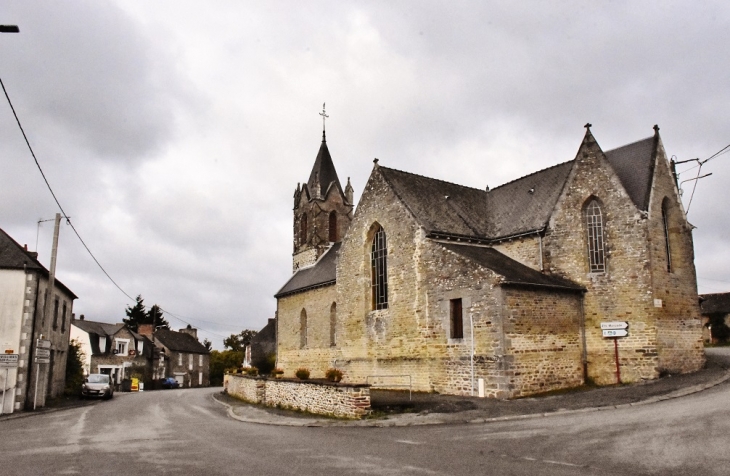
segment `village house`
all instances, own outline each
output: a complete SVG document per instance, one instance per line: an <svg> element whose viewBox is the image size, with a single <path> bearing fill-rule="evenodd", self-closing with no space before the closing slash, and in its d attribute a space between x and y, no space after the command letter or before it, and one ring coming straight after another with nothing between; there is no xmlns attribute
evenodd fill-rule
<svg viewBox="0 0 730 476"><path fill-rule="evenodd" d="M37 260L37 252L29 252L26 246L21 246L0 228L0 352L4 355L16 355L17 366L8 369L6 381L6 369L0 369L0 388L6 392L2 413L11 413L16 410L45 406L46 398L61 396L65 386L65 374L73 301L78 297L57 278L51 291L49 289L49 271ZM41 362L36 361L36 356L42 354Z"/></svg>
<svg viewBox="0 0 730 476"><path fill-rule="evenodd" d="M700 295L700 306L702 315L703 329L703 337L706 342L715 343L730 340L730 293L714 293L708 294Z"/></svg>
<svg viewBox="0 0 730 476"><path fill-rule="evenodd" d="M487 397L510 398L580 385L589 380L601 385L654 379L666 372L692 372L704 366L704 355L691 230L680 200L673 166L668 160L656 125L653 136L604 152L588 126L575 158L491 189L475 189L381 166L377 158L355 212L351 181L342 189L324 136L308 181L295 189L293 216L293 275L277 294L277 364L291 377L298 367L308 367L319 378L331 367L342 369L345 382L364 382L372 376L391 376L392 386L410 380L415 390L464 395L475 394L480 380ZM601 324L627 325L625 338L605 338ZM616 371L616 349L621 373Z"/></svg>
<svg viewBox="0 0 730 476"><path fill-rule="evenodd" d="M125 379L129 378L133 372L149 379L154 379L153 370L155 357L154 346L151 340L144 336L134 332L122 323L112 324L86 320L82 314L79 319L72 320L71 339L79 342L81 349L84 354L84 369L85 375L92 373L110 374L114 383L118 385Z"/></svg>
<svg viewBox="0 0 730 476"><path fill-rule="evenodd" d="M182 387L197 387L210 385L210 353L206 347L197 340L197 330L189 326L176 332L168 329L159 329L153 332L153 326L149 324L139 325L138 333L152 338L155 346L159 349L159 361L158 366L155 370L155 378L170 377L175 378Z"/></svg>

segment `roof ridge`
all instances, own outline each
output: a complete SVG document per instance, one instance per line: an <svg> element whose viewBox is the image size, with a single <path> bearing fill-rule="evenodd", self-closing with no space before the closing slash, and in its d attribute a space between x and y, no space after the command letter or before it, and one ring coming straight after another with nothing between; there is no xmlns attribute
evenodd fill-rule
<svg viewBox="0 0 730 476"><path fill-rule="evenodd" d="M648 137L634 141L630 143L619 146L609 150L604 151L604 154L609 154L607 153L611 152L628 147L647 140L654 139L655 135L654 137L653 135Z"/></svg>
<svg viewBox="0 0 730 476"><path fill-rule="evenodd" d="M466 185L459 184L457 183L431 177L411 172L409 172L389 167L379 166L379 168L393 171L398 172L405 174L423 178L437 182L443 183L473 190L482 192L487 193L486 190Z"/></svg>
<svg viewBox="0 0 730 476"><path fill-rule="evenodd" d="M491 189L490 188L490 193L513 183L543 172L563 165L574 162L576 160L571 158L571 160L559 163L534 172L524 176L516 178L508 182L502 184Z"/></svg>

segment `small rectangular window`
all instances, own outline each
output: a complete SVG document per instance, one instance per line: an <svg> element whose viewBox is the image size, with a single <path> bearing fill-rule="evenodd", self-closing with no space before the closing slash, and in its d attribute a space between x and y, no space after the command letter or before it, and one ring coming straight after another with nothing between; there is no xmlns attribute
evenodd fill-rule
<svg viewBox="0 0 730 476"><path fill-rule="evenodd" d="M183 355L184 354L180 353L178 355L178 365L181 366L183 365Z"/></svg>
<svg viewBox="0 0 730 476"><path fill-rule="evenodd" d="M203 356L201 353L199 356L199 367L202 367L203 365Z"/></svg>
<svg viewBox="0 0 730 476"><path fill-rule="evenodd" d="M53 318L53 322L52 327L53 325L53 330L57 330L58 328L58 319L59 303L59 299L55 297L54 303Z"/></svg>
<svg viewBox="0 0 730 476"><path fill-rule="evenodd" d="M450 302L450 312L451 332L450 337L453 339L463 339L463 321L462 298L452 299Z"/></svg>

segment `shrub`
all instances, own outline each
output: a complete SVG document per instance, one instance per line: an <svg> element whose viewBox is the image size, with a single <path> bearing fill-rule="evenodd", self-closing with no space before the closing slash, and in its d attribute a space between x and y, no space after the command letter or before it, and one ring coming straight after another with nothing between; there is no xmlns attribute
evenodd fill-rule
<svg viewBox="0 0 730 476"><path fill-rule="evenodd" d="M305 380L309 379L310 373L309 369L303 367L298 369L295 373L296 377L300 379L301 380Z"/></svg>
<svg viewBox="0 0 730 476"><path fill-rule="evenodd" d="M270 375L274 376L275 377L284 373L283 369L277 368L275 368L271 370Z"/></svg>
<svg viewBox="0 0 730 476"><path fill-rule="evenodd" d="M325 375L326 379L333 382L339 382L342 378L344 373L340 370L335 368L330 368L326 371Z"/></svg>
<svg viewBox="0 0 730 476"><path fill-rule="evenodd" d="M248 367L244 369L245 373L250 376L257 376L259 372L258 369L258 368L251 366L253 367Z"/></svg>

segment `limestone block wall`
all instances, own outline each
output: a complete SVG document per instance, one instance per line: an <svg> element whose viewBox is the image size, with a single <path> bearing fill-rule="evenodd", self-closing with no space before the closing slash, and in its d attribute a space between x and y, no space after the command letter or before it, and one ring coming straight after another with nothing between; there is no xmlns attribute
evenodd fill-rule
<svg viewBox="0 0 730 476"><path fill-rule="evenodd" d="M588 289L584 297L584 307L588 361L588 376L599 384L615 384L615 363L612 339L603 339L600 327L601 321L629 321L630 338L622 339L621 344L625 351L621 353L622 377L626 382L658 377L657 326L654 316L651 259L646 244L649 239L645 216L635 206L597 144L592 139L582 144L563 192L557 203L543 242L546 269L582 285ZM593 197L601 203L604 222L607 270L603 273L589 272L584 208Z"/></svg>
<svg viewBox="0 0 730 476"><path fill-rule="evenodd" d="M310 370L312 378L323 378L326 370L333 366L338 353L337 346L331 346L331 320L332 306L335 302L336 296L336 289L334 285L330 285L283 297L278 300L278 331L277 366L284 371L284 377L293 377L298 367L305 367ZM303 309L306 313L307 318L306 339L306 345L302 348L301 327L301 314ZM335 329L335 338L337 343L337 329ZM337 313L337 305L335 305L335 313Z"/></svg>
<svg viewBox="0 0 730 476"><path fill-rule="evenodd" d="M535 270L540 270L541 259L540 240L536 233L525 236L500 242L494 245L494 248L513 259Z"/></svg>
<svg viewBox="0 0 730 476"><path fill-rule="evenodd" d="M506 348L509 355L508 365L506 369L511 398L558 389L580 386L583 382L582 352L580 312L581 300L580 294L542 291L536 292L528 289L510 288L503 288L503 295L506 317L505 322Z"/></svg>
<svg viewBox="0 0 730 476"><path fill-rule="evenodd" d="M227 381L227 390L229 394L248 402L263 404L269 406L280 406L291 409L306 411L310 413L347 418L361 418L370 412L370 391L368 385L352 385L336 383L279 379L268 379L238 375L229 375Z"/></svg>

